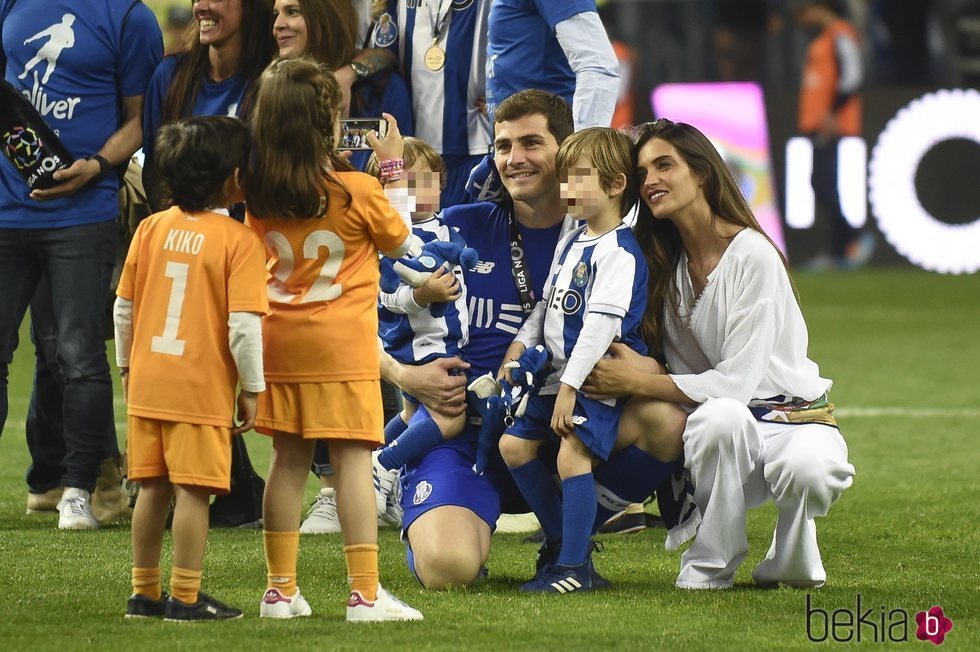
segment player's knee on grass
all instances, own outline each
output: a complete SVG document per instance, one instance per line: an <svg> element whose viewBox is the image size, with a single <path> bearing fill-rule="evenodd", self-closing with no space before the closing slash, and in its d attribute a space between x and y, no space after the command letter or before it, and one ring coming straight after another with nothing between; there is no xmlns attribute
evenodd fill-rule
<svg viewBox="0 0 980 652"><path fill-rule="evenodd" d="M451 542L428 542L433 545L422 545L417 549L413 546L415 570L422 584L427 588L434 590L444 590L451 587L459 587L471 585L478 578L482 564L478 550Z"/></svg>
<svg viewBox="0 0 980 652"><path fill-rule="evenodd" d="M535 458L542 442L523 439L506 433L501 436L498 446L502 457L508 467L513 468L520 466L529 462Z"/></svg>

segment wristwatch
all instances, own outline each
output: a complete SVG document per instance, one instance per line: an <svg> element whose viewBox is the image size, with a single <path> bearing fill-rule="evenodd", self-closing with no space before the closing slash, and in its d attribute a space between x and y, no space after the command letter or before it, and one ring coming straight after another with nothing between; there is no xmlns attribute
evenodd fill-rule
<svg viewBox="0 0 980 652"><path fill-rule="evenodd" d="M362 80L370 76L371 73L369 68L362 63L355 61L351 61L349 64L356 76L358 80Z"/></svg>

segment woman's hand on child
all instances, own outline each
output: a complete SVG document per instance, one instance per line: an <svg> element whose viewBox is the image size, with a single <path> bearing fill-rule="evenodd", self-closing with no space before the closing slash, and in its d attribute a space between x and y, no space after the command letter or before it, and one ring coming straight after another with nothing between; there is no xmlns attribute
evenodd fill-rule
<svg viewBox="0 0 980 652"><path fill-rule="evenodd" d="M404 146L403 138L399 131L396 119L391 114L385 113L381 113L387 123L387 132L383 139L379 138L377 133L372 131L367 134L367 141L374 151L379 161L383 161L403 158Z"/></svg>
<svg viewBox="0 0 980 652"><path fill-rule="evenodd" d="M582 391L588 398L598 400L627 396L634 393L633 384L638 374L664 374L665 370L656 360L639 354L621 342L616 342L610 345L608 356L601 358L590 373L582 387Z"/></svg>
<svg viewBox="0 0 980 652"><path fill-rule="evenodd" d="M249 392L242 390L239 394L237 400L237 407L238 411L237 416L240 424L232 429L232 435L240 435L250 430L254 427L257 407L257 394L254 392Z"/></svg>
<svg viewBox="0 0 980 652"><path fill-rule="evenodd" d="M426 280L424 284L414 290L415 301L421 306L426 306L432 303L455 301L461 297L461 288L459 282L454 273L443 266L441 266Z"/></svg>

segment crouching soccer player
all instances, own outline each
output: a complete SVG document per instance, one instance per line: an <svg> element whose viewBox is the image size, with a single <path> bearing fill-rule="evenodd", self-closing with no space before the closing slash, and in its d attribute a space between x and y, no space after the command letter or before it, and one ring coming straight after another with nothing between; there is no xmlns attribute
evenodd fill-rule
<svg viewBox="0 0 980 652"><path fill-rule="evenodd" d="M249 161L249 136L244 123L228 117L201 117L175 123L162 129L156 141L156 168L173 206L144 220L137 229L121 275L114 310L116 353L128 405L128 476L141 484L132 519L133 589L125 617L163 616L170 621L216 620L242 617L242 611L225 605L200 591L203 560L209 523L209 495L229 492L232 437L252 428L256 412L257 392L264 391L261 316L268 311L264 248L255 232L228 216L224 208L245 198L239 181ZM170 499L175 498L173 524L173 563L169 597L161 589L160 555ZM237 398L239 426L233 428L236 382L241 388Z"/></svg>
<svg viewBox="0 0 980 652"><path fill-rule="evenodd" d="M561 172L561 194L571 216L587 223L559 241L542 297L508 350L504 360L515 359L527 348L543 342L551 357L551 371L539 394L531 398L524 416L501 437L500 450L519 488L540 521L546 538L534 580L522 586L522 590L562 593L591 589L609 585L593 568L590 552L590 539L597 509L597 495L592 471L595 464L607 460L616 442L618 423L627 399L591 400L577 391L613 341L621 341L642 355L648 350L639 333L647 295L647 266L637 243L622 218L636 198L631 180L631 141L623 134L607 128L590 128L569 136L557 151L556 166ZM555 434L561 439L556 463L562 482L561 491L555 486L549 466L538 456L541 445Z"/></svg>

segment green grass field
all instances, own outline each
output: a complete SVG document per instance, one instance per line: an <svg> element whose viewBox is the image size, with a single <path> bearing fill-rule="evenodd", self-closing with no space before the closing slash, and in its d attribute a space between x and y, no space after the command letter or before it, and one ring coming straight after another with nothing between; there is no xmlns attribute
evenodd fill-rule
<svg viewBox="0 0 980 652"><path fill-rule="evenodd" d="M495 536L488 582L476 588L443 593L423 592L405 568L403 550L393 530L381 531L382 578L387 587L425 613L424 623L358 627L344 623L344 569L340 536L304 537L301 544L300 583L315 612L312 618L286 622L259 621L256 611L266 580L260 532L213 530L206 561L205 590L247 611L245 620L185 626L153 622L126 622L122 617L129 590L129 525L115 524L97 532L66 533L56 530L56 514L25 515L27 453L22 429L30 387L30 343L20 348L10 375L11 414L0 441L0 650L72 650L90 646L113 649L239 649L247 646L292 649L576 649L775 650L808 648L805 590L756 590L748 574L767 550L775 513L771 506L750 513L750 552L732 591L686 593L673 588L680 553L663 551L663 530L603 537L605 552L595 557L599 570L616 584L610 591L564 597L522 595L516 586L529 576L535 548L512 535ZM861 639L875 649L932 649L915 638L914 613L939 604L955 624L942 649L980 650L980 487L977 439L980 417L976 377L980 356L976 333L980 317L980 275L946 278L906 269L796 276L810 330L812 356L835 382L832 395L857 473L854 485L818 526L829 584L810 593L814 608L855 610L858 593L873 623L897 608L909 613L908 643L868 643L875 633L865 625ZM267 465L269 445L261 436L249 434L249 445L259 469ZM815 616L813 635L822 636L821 621ZM124 422L122 406L117 403L117 422Z"/></svg>

